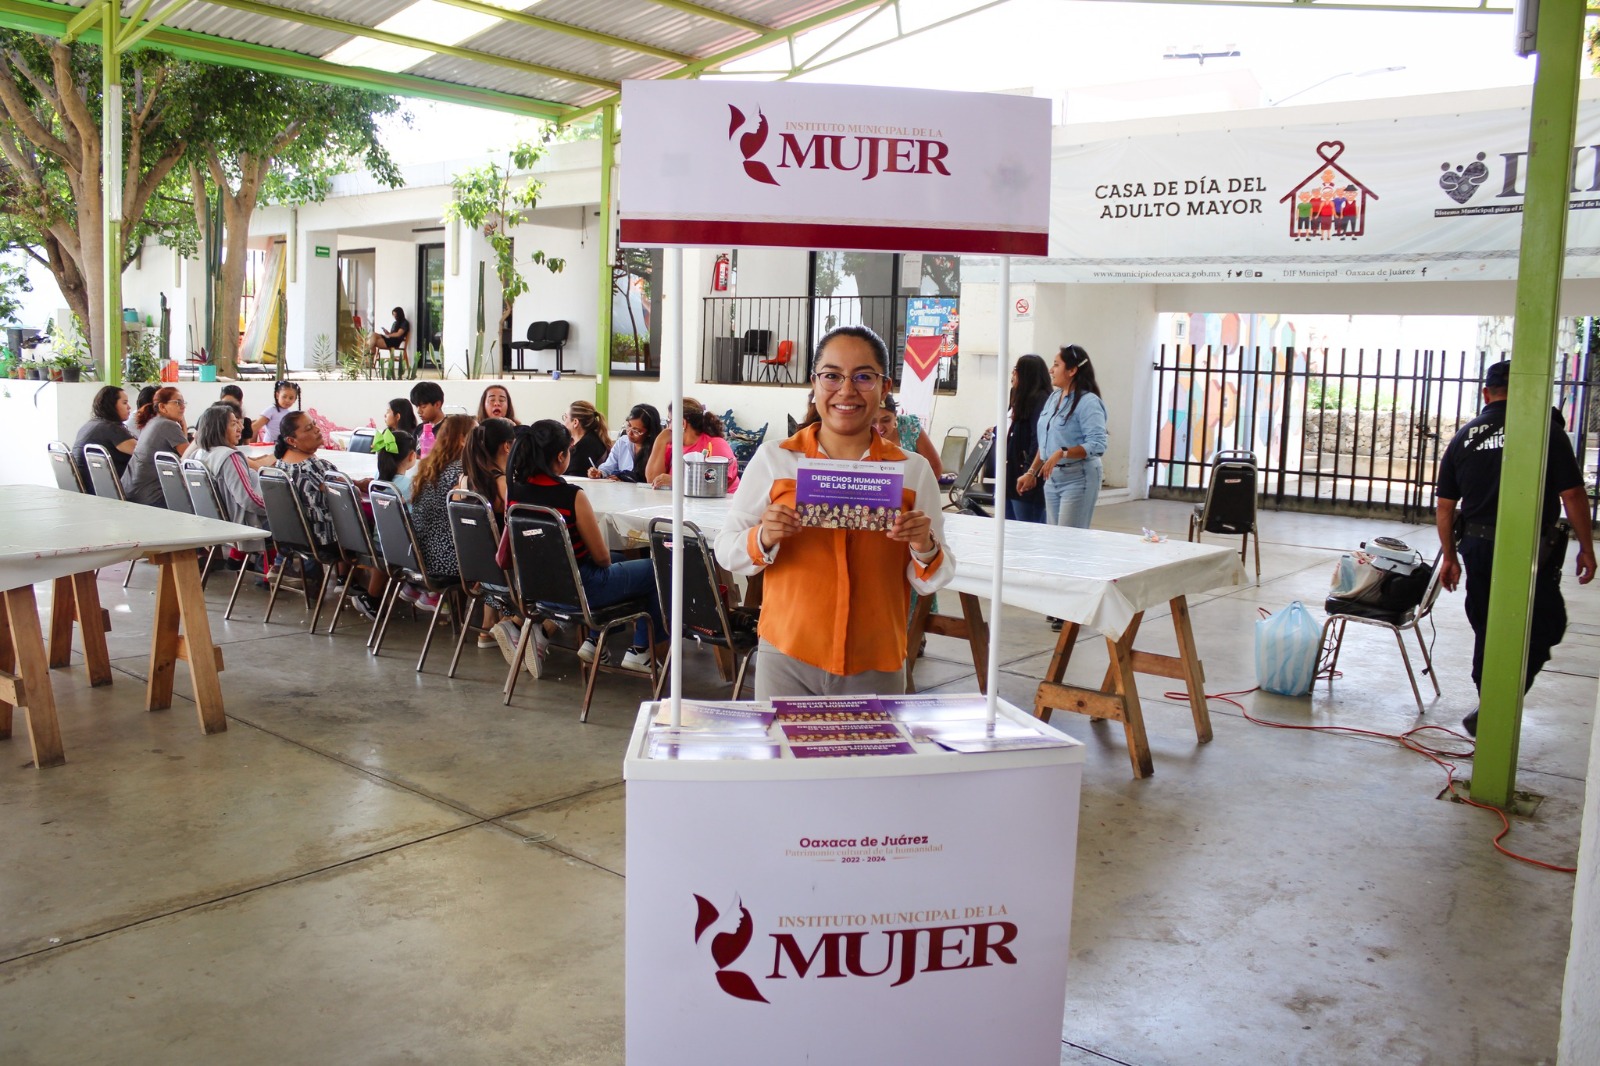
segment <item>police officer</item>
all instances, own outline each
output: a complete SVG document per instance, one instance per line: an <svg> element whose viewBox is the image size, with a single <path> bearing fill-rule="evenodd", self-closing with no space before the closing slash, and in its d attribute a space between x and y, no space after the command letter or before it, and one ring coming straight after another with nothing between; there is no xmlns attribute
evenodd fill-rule
<svg viewBox="0 0 1600 1066"><path fill-rule="evenodd" d="M1472 672L1474 685L1481 686L1502 459L1510 362L1504 359L1487 368L1481 393L1485 404L1479 416L1458 431L1441 460L1437 488L1437 529L1443 550L1440 577L1443 587L1454 592L1465 567L1466 577L1465 613L1475 633ZM1564 635L1567 617L1559 585L1567 541L1567 530L1557 525L1560 501L1579 547L1575 570L1581 585L1593 579L1596 563L1584 478L1558 413L1552 411L1543 499L1538 564L1533 596L1525 692ZM1468 733L1475 736L1478 713L1476 709L1462 721Z"/></svg>

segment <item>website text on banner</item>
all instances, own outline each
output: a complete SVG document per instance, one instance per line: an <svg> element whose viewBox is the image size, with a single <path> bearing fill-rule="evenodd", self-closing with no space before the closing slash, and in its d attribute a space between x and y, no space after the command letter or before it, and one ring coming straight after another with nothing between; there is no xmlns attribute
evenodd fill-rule
<svg viewBox="0 0 1600 1066"><path fill-rule="evenodd" d="M1226 283L1502 280L1516 277L1526 175L1529 117L1522 109L1447 115L1156 135L1055 146L1050 254L1061 279L1101 282L1221 282ZM1570 202L1566 277L1600 277L1600 106L1591 103L1579 115Z"/></svg>
<svg viewBox="0 0 1600 1066"><path fill-rule="evenodd" d="M650 171L634 180L623 174L621 240L627 246L773 246L823 249L1045 255L1050 190L1049 101L1024 97L856 86L717 81L630 81L623 83L629 155L650 162Z"/></svg>

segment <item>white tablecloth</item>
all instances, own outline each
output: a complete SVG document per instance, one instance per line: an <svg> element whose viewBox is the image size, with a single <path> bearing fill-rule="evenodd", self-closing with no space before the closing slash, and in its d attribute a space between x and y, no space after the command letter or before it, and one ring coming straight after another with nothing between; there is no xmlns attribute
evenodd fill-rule
<svg viewBox="0 0 1600 1066"><path fill-rule="evenodd" d="M354 480L368 479L377 477L377 459L373 453L354 453L341 450L327 449L316 452L317 457L325 460ZM250 459L272 454L272 447L263 445L247 445L241 449Z"/></svg>
<svg viewBox="0 0 1600 1066"><path fill-rule="evenodd" d="M1135 535L1007 521L1003 600L1006 604L1076 622L1096 632L1118 638L1137 614L1177 597L1242 583L1246 575L1234 546L1169 541L1152 544ZM668 494L629 483L584 481L591 505L622 541L642 539L652 518L672 515ZM990 596L995 545L993 520L947 512L944 517L947 539L958 563L951 590L986 597ZM730 499L685 499L685 517L713 538L726 520Z"/></svg>
<svg viewBox="0 0 1600 1066"><path fill-rule="evenodd" d="M13 589L134 559L148 553L209 546L214 544L261 538L260 529L156 508L38 486L0 486L0 513L6 517L0 525L0 589Z"/></svg>

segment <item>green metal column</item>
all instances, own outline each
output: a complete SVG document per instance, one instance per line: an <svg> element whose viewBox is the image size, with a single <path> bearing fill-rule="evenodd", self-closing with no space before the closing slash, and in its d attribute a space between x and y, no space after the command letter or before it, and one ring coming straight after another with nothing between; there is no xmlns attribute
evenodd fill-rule
<svg viewBox="0 0 1600 1066"><path fill-rule="evenodd" d="M614 227L613 220L613 193L612 172L614 164L614 142L616 138L616 104L608 104L602 110L600 180L599 304L597 310L597 373L594 405L609 418L609 392L611 361L612 320L612 272Z"/></svg>
<svg viewBox="0 0 1600 1066"><path fill-rule="evenodd" d="M1520 251L1512 361L1481 698L1471 789L1473 799L1505 809L1514 798L1533 581L1535 573L1548 440L1555 341L1562 276L1585 11L1584 0L1541 0L1537 28L1538 54L1532 100L1527 184Z"/></svg>
<svg viewBox="0 0 1600 1066"><path fill-rule="evenodd" d="M122 339L121 284L123 157L122 84L119 46L120 16L118 3L106 3L103 8L102 51L102 170L103 262L103 346L105 361L104 380L111 385L122 382Z"/></svg>

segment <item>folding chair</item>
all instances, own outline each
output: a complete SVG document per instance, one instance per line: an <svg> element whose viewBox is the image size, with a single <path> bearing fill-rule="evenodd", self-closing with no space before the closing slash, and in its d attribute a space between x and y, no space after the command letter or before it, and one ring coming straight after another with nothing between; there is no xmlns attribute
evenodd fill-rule
<svg viewBox="0 0 1600 1066"><path fill-rule="evenodd" d="M195 515L220 521L231 521L225 511L208 470L200 460L185 459L181 465L183 481ZM265 549L247 550L241 548L243 556L224 615L224 620L229 620L246 573L250 556L260 556L263 574L267 570ZM202 572L202 588L209 577L209 571L214 559L209 556ZM263 541L269 535L263 530Z"/></svg>
<svg viewBox="0 0 1600 1066"><path fill-rule="evenodd" d="M394 577L392 571L387 567L373 541L370 528L361 507L361 496L347 475L330 471L324 478L324 494L333 520L340 553L351 569L344 582L326 632L332 635L355 578L355 568L363 567L371 569L387 578L382 599L387 599ZM374 617L366 643L370 648L377 631L378 617Z"/></svg>
<svg viewBox="0 0 1600 1066"><path fill-rule="evenodd" d="M194 514L193 506L183 483L179 456L174 453L166 451L157 451L153 458L163 499L168 510L186 514Z"/></svg>
<svg viewBox="0 0 1600 1066"><path fill-rule="evenodd" d="M949 471L959 470L964 466L970 441L970 430L963 426L953 426L946 433L940 449L940 464L943 469Z"/></svg>
<svg viewBox="0 0 1600 1066"><path fill-rule="evenodd" d="M84 461L89 473L89 479L94 495L104 498L125 501L125 494L109 451L102 445L90 443L83 446ZM122 585L123 589L129 587L134 567L139 560L134 560L129 563Z"/></svg>
<svg viewBox="0 0 1600 1066"><path fill-rule="evenodd" d="M1332 632L1331 658L1325 670L1331 687L1347 625L1352 622L1388 630L1395 635L1418 708L1419 717L1426 713L1403 636L1408 630L1414 633L1425 664L1424 672L1430 677L1437 699L1441 692L1428 648L1420 633L1420 622L1430 614L1440 593L1441 583L1441 553L1434 558L1433 571L1421 601L1416 607L1403 611L1386 611L1368 604L1332 597L1325 601L1325 610L1328 615L1322 631L1321 647L1325 658Z"/></svg>
<svg viewBox="0 0 1600 1066"><path fill-rule="evenodd" d="M684 580L682 586L684 638L703 644L728 649L737 664L730 699L739 699L749 664L759 642L757 631L758 613L748 609L728 607L723 598L721 584L711 551L701 531L694 523L685 522L683 529ZM671 603L672 558L671 518L651 518L648 531L653 565L660 603ZM655 694L658 699L671 657L669 650L667 661L663 663Z"/></svg>
<svg viewBox="0 0 1600 1066"><path fill-rule="evenodd" d="M332 565L340 560L337 549L318 544L312 535L302 502L288 474L280 469L269 467L260 470L260 483L266 507L270 533L279 557L276 574L272 582L264 623L268 623L283 580L291 560L297 564L308 606L314 609L307 632L315 632L330 578ZM319 565L321 575L313 598L309 564Z"/></svg>
<svg viewBox="0 0 1600 1066"><path fill-rule="evenodd" d="M1203 503L1195 505L1189 520L1188 541L1200 540L1202 534L1242 535L1241 564L1245 561L1247 550L1254 541L1256 582L1260 581L1259 535L1257 527L1257 495L1258 469L1255 454L1246 450L1221 450L1213 456L1210 482Z"/></svg>
<svg viewBox="0 0 1600 1066"><path fill-rule="evenodd" d="M368 496L373 509L377 540L386 567L393 576L387 602L380 614L379 627L371 648L372 655L379 654L393 613L400 599L400 590L408 581L440 595L428 615L428 628L415 669L418 673L423 669L446 597L455 598L459 582L456 574L432 574L425 571L422 552L408 511L399 493L390 482L374 481L369 485Z"/></svg>
<svg viewBox="0 0 1600 1066"><path fill-rule="evenodd" d="M995 503L994 493L982 490L982 478L993 448L992 434L980 439L978 446L969 453L948 493L949 504L944 509L987 517Z"/></svg>
<svg viewBox="0 0 1600 1066"><path fill-rule="evenodd" d="M50 441L46 445L57 487L65 491L83 493L92 492L84 484L82 474L73 458L70 448L62 441Z"/></svg>
<svg viewBox="0 0 1600 1066"><path fill-rule="evenodd" d="M579 722L586 722L599 670L604 668L632 674L629 670L603 665L601 652L611 631L645 618L651 649L657 641L647 599L642 597L595 609L589 605L565 522L559 513L551 508L515 503L506 513L517 594L530 616L534 613L600 631L595 643L597 652L589 668ZM517 670L527 653L534 627L531 619L523 628L504 695L508 706L514 693ZM660 672L652 658L650 677L653 691L658 687Z"/></svg>
<svg viewBox="0 0 1600 1066"><path fill-rule="evenodd" d="M490 585L506 589L508 596L513 596L511 576L496 562L500 537L499 526L491 505L481 494L457 488L451 492L447 501L447 512L457 556L462 593L466 600L458 638L446 677L454 677L467 633L489 633L488 627L474 623L474 619L484 603L484 585Z"/></svg>
<svg viewBox="0 0 1600 1066"><path fill-rule="evenodd" d="M347 450L352 453L361 453L370 454L373 449L373 440L377 431L369 427L357 429L352 432Z"/></svg>

